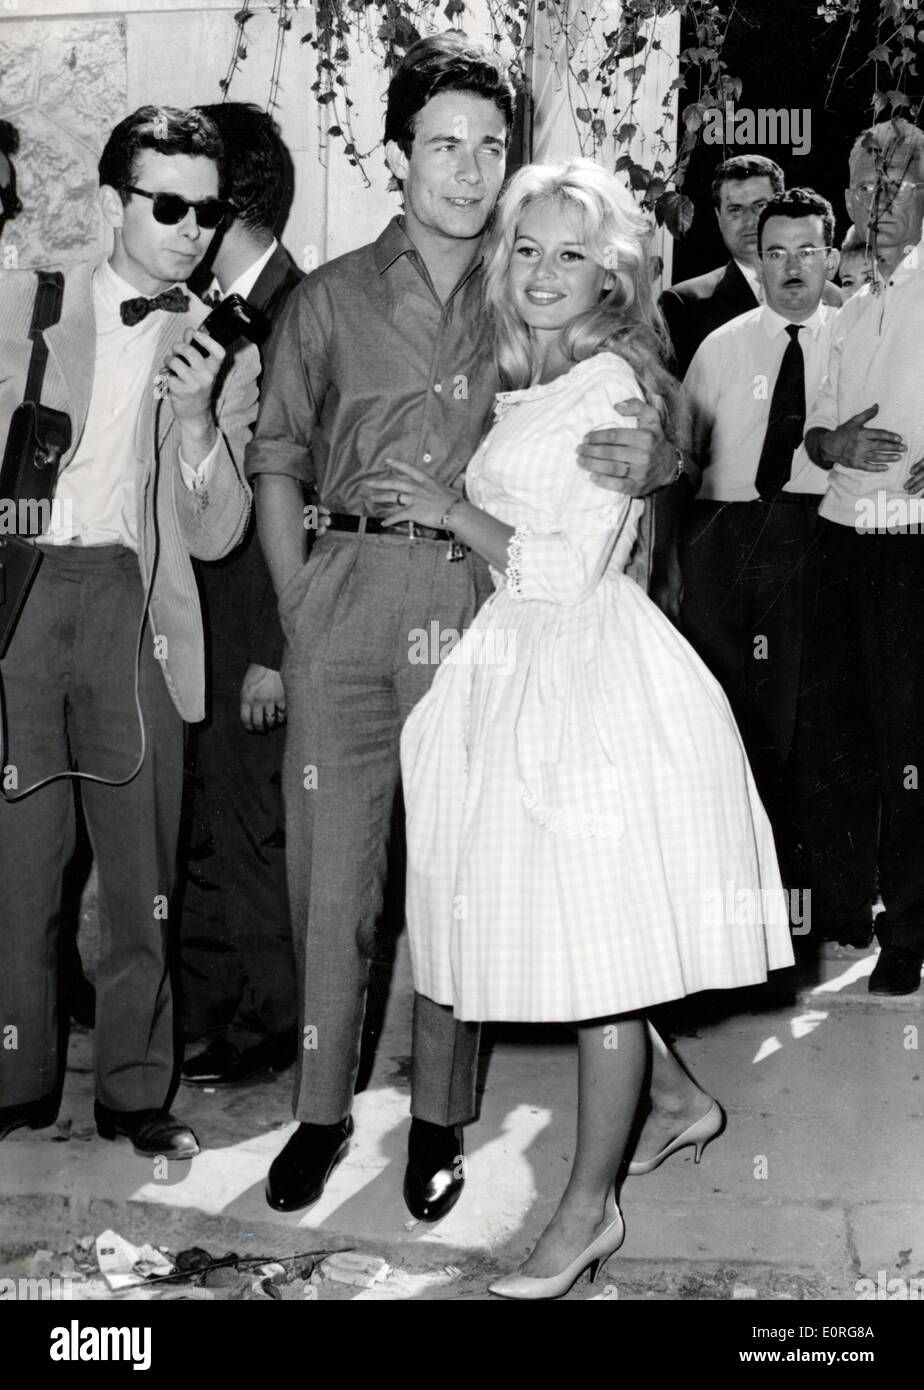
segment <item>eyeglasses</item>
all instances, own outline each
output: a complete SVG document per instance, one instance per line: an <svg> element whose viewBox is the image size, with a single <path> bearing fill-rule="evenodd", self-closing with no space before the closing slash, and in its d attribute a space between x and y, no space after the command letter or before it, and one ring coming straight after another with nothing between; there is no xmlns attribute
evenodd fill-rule
<svg viewBox="0 0 924 1390"><path fill-rule="evenodd" d="M773 248L762 253L762 259L773 265L780 265L788 261L789 257L794 257L802 266L810 266L816 256L827 256L830 248L824 247L803 247L792 251L785 250L781 248Z"/></svg>
<svg viewBox="0 0 924 1390"><path fill-rule="evenodd" d="M199 202L191 202L179 195L163 192L154 193L135 186L125 185L124 190L153 200L153 218L163 225L176 225L183 221L190 209L195 213L197 224L203 229L212 230L218 227L226 217L230 209L230 202L215 198L208 198Z"/></svg>
<svg viewBox="0 0 924 1390"><path fill-rule="evenodd" d="M878 181L865 181L850 185L851 191L871 203L875 197L895 202L909 198L914 191L923 187L922 183L909 180L896 181L883 179Z"/></svg>

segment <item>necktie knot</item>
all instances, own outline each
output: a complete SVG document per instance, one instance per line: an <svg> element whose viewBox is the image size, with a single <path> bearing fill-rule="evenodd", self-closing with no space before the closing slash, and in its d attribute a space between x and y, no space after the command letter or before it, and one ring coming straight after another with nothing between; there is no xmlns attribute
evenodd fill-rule
<svg viewBox="0 0 924 1390"><path fill-rule="evenodd" d="M176 286L151 298L140 296L123 301L120 305L120 314L123 324L130 327L142 322L150 313L159 310L174 313L184 312L189 306L189 296L182 290Z"/></svg>
<svg viewBox="0 0 924 1390"><path fill-rule="evenodd" d="M802 326L801 324L788 324L785 330L794 344L797 341L798 335Z"/></svg>

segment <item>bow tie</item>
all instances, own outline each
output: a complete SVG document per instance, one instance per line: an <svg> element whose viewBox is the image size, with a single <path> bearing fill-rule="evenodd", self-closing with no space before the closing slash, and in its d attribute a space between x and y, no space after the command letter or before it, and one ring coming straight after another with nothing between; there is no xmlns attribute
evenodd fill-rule
<svg viewBox="0 0 924 1390"><path fill-rule="evenodd" d="M141 296L122 301L120 305L120 314L123 324L130 327L142 322L152 311L161 310L173 313L179 313L189 309L189 296L177 286L169 290L151 298Z"/></svg>

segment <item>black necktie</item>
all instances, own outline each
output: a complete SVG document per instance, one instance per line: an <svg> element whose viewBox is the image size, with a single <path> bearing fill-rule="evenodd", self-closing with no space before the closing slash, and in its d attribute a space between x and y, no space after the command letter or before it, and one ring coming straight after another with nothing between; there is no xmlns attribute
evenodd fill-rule
<svg viewBox="0 0 924 1390"><path fill-rule="evenodd" d="M786 329L790 339L783 356L771 398L768 423L756 475L756 486L762 500L774 500L790 477L793 455L802 440L806 414L804 360L798 336L801 325L789 324Z"/></svg>
<svg viewBox="0 0 924 1390"><path fill-rule="evenodd" d="M160 310L175 313L183 312L189 308L189 296L182 290L176 286L169 290L151 298L141 296L123 301L120 305L120 315L124 325L133 326L141 322L153 311Z"/></svg>

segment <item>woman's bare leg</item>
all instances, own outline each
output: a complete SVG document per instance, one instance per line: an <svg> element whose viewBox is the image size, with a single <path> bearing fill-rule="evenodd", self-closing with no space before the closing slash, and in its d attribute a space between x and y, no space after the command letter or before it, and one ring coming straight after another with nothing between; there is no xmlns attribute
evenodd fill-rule
<svg viewBox="0 0 924 1390"><path fill-rule="evenodd" d="M607 1225L604 1210L608 1195L613 1188L636 1113L648 1065L649 1038L644 1018L634 1015L609 1020L578 1024L579 1080L576 1152L568 1185L555 1213L521 1272L536 1277L549 1277L559 1273L581 1253Z"/></svg>
<svg viewBox="0 0 924 1390"><path fill-rule="evenodd" d="M658 1032L649 1021L648 1026L651 1048L650 1110L645 1119L632 1158L639 1160L645 1160L657 1155L674 1137L707 1113L712 1098L698 1086Z"/></svg>

